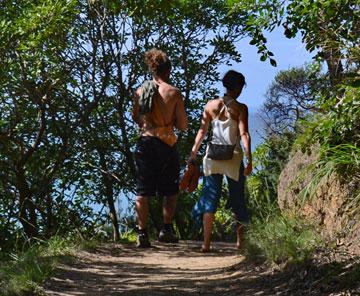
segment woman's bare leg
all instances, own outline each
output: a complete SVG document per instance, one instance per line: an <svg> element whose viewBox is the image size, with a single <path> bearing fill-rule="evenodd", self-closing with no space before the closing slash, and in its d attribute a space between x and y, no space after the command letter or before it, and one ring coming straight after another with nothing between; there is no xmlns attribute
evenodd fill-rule
<svg viewBox="0 0 360 296"><path fill-rule="evenodd" d="M239 250L241 248L242 240L243 242L244 226L241 224L239 224L237 228L237 243L236 245Z"/></svg>
<svg viewBox="0 0 360 296"><path fill-rule="evenodd" d="M202 248L203 251L209 251L210 249L211 240L211 236L214 218L214 213L205 213L203 216L203 220L204 238L204 242Z"/></svg>

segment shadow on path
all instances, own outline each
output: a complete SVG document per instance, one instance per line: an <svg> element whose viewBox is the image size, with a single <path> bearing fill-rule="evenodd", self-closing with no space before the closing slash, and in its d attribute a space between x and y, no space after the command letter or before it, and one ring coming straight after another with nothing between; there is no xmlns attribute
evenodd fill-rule
<svg viewBox="0 0 360 296"><path fill-rule="evenodd" d="M235 249L233 244L225 243L215 243L216 252L204 254L199 251L201 243L185 241L175 245L155 244L153 248L143 250L137 249L132 245L110 244L105 245L93 252L80 252L75 263L60 266L55 275L45 286L46 294L50 296L85 295L156 295L219 295L224 294L228 296L243 295L360 295L360 266L359 261L355 259L339 263L318 264L310 263L301 267L288 267L278 271L272 269L265 265L257 265L247 262L243 256Z"/></svg>

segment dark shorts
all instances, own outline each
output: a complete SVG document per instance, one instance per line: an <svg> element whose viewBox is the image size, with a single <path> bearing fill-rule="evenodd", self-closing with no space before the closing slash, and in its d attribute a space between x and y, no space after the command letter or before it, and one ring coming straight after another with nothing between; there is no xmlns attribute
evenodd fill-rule
<svg viewBox="0 0 360 296"><path fill-rule="evenodd" d="M135 152L136 174L136 188L138 196L153 196L157 195L162 196L169 196L177 194L179 191L179 174L180 170L178 153L175 145L171 147L156 137L141 137L138 141Z"/></svg>

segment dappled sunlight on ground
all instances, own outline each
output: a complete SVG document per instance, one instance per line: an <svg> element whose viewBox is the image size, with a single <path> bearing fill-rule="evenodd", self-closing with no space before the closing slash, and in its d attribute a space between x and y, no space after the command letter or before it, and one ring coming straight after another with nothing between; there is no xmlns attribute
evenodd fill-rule
<svg viewBox="0 0 360 296"><path fill-rule="evenodd" d="M310 264L300 269L296 268L274 268L265 264L257 264L247 261L235 247L234 243L214 242L215 251L204 254L200 252L201 242L182 241L178 244L167 244L153 243L153 247L149 249L138 249L132 244L107 244L100 246L92 252L81 252L77 254L77 260L60 266L53 277L44 285L45 295L54 296L85 295L149 295L219 295L224 294L232 296L239 295L352 295L346 293L346 285L330 281L325 281L323 275L332 274L337 269L340 273L341 265L333 266L321 264ZM352 264L354 270L351 274L356 277L358 273L354 268L358 268L355 260L342 263L346 267Z"/></svg>

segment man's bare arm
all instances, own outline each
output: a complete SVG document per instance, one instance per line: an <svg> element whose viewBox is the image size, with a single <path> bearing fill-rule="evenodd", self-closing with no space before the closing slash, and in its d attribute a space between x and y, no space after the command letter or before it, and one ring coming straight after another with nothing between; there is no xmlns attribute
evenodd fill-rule
<svg viewBox="0 0 360 296"><path fill-rule="evenodd" d="M139 110L139 100L141 92L141 91L140 87L139 90L138 88L134 94L133 101L132 118L136 124L140 125Z"/></svg>
<svg viewBox="0 0 360 296"><path fill-rule="evenodd" d="M187 129L188 125L188 120L187 115L185 111L184 101L181 95L180 90L177 95L178 95L178 99L176 104L176 108L175 115L176 116L175 121L175 127L180 130L183 131L184 131Z"/></svg>

